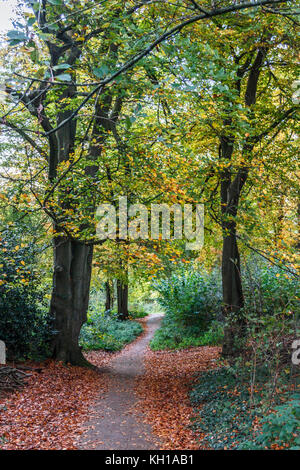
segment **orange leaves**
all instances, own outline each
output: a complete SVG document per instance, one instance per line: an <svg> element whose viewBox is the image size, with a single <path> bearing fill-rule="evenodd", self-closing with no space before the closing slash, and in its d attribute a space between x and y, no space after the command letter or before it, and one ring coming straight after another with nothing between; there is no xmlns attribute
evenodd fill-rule
<svg viewBox="0 0 300 470"><path fill-rule="evenodd" d="M75 367L68 367L48 360L43 366L41 373L33 373L27 386L21 391L5 399L0 400L0 436L4 436L4 442L0 442L0 449L15 450L43 449L47 450L76 449L76 438L81 432L80 426L86 417L89 405L98 394L105 389L104 380L96 371ZM94 352L88 355L99 366L103 365L110 355L102 352Z"/></svg>
<svg viewBox="0 0 300 470"><path fill-rule="evenodd" d="M162 441L163 445L162 449L169 450L178 450L183 449L188 450L199 449L200 445L190 427L193 412L188 395L192 383L195 378L195 373L205 369L214 367L211 361L218 356L219 348L215 347L203 347L176 351L160 351L156 352L148 351L146 361L146 374L137 380L137 392L141 399L138 407L146 413L145 419L152 426L154 433L158 435Z"/></svg>

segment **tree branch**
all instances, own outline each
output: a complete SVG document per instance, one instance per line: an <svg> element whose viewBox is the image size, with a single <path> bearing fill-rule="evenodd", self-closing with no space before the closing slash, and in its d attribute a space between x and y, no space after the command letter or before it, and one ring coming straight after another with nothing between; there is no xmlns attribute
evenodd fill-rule
<svg viewBox="0 0 300 470"><path fill-rule="evenodd" d="M42 157L48 160L48 156L46 152L28 135L25 131L19 128L14 124L10 122L5 119L0 120L0 124L6 125L8 127L12 129L28 142Z"/></svg>
<svg viewBox="0 0 300 470"><path fill-rule="evenodd" d="M198 21L215 17L242 10L249 8L256 8L260 6L286 3L287 0L259 0L254 3L250 2L234 5L227 7L212 10L205 13L193 16L189 18L167 31L150 44L149 46L139 53L135 55L132 59L128 61L115 72L100 82L87 96L73 113L67 119L63 121L55 128L45 134L45 135L49 135L55 132L76 116L79 111L99 90L115 80L120 75L133 67L142 59L147 56L160 44L169 38L180 32L185 27Z"/></svg>

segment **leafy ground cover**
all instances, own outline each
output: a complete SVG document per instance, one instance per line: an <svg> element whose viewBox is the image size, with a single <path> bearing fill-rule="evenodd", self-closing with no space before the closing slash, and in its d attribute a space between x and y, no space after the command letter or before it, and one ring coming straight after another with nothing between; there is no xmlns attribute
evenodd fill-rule
<svg viewBox="0 0 300 470"><path fill-rule="evenodd" d="M300 402L299 385L295 384L293 388L287 384L281 388L280 392L275 398L272 406L268 406L265 395L266 385L265 381L266 377L265 372L257 382L252 397L250 385L245 376L231 368L225 367L205 372L200 375L197 383L191 392L190 397L195 410L195 415L192 420L194 430L199 436L198 440L201 445L205 444L210 448L215 450L240 449L300 449Z"/></svg>

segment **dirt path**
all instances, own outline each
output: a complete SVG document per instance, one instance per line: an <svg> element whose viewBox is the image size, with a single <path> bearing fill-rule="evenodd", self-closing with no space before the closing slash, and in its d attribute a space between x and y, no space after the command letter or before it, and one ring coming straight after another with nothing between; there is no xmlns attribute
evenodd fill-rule
<svg viewBox="0 0 300 470"><path fill-rule="evenodd" d="M124 351L110 362L109 367L103 368L100 373L107 375L107 379L109 383L109 390L108 394L97 402L92 411L92 415L87 425L86 431L82 434L78 446L81 449L114 450L131 450L135 449L139 450L148 449L150 450L159 448L156 438L153 436L150 425L143 422L143 417L142 413L132 412L132 408L136 405L137 399L134 391L136 378L144 373L144 358L147 346L155 331L159 326L162 316L159 314L152 314L147 319L147 326L146 333L132 344L126 347Z"/></svg>

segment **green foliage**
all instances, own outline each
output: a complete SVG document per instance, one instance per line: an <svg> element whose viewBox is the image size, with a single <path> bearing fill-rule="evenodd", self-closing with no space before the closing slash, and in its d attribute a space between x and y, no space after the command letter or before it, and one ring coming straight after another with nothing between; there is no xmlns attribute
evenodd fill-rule
<svg viewBox="0 0 300 470"><path fill-rule="evenodd" d="M9 230L3 231L0 245L0 338L6 342L8 358L13 359L21 359L47 355L51 333L51 320L47 311L47 305L44 299L44 293L39 286L40 278L34 267L37 256L37 249L35 243L21 243L21 235L17 230L13 233Z"/></svg>
<svg viewBox="0 0 300 470"><path fill-rule="evenodd" d="M133 341L143 330L142 326L138 323L133 321L119 321L113 313L106 314L93 311L88 314L88 320L81 330L80 337L80 345L86 350L92 350L103 349L109 351L116 351L121 350L123 346Z"/></svg>
<svg viewBox="0 0 300 470"><path fill-rule="evenodd" d="M257 407L251 407L249 387L249 375L247 371L224 367L216 370L202 373L197 384L191 392L190 397L195 410L195 415L192 426L196 433L205 433L204 441L209 447L216 450L227 449L270 449L274 448L299 449L299 434L300 416L299 395L281 395L281 399L286 399L285 403L271 408L272 412L267 412L264 406L264 381L266 377L265 372L261 371L260 378L261 387L257 391L255 399ZM256 433L252 428L255 418L258 424Z"/></svg>
<svg viewBox="0 0 300 470"><path fill-rule="evenodd" d="M204 442L208 444L210 448L217 450L224 449L224 447L236 448L238 440L248 439L251 428L252 420L251 412L247 407L247 402L249 398L249 393L246 387L242 385L242 381L237 377L233 371L223 368L201 374L199 381L191 393L191 401L196 410L196 415L193 423L193 427L196 432L205 433Z"/></svg>
<svg viewBox="0 0 300 470"><path fill-rule="evenodd" d="M243 262L242 278L244 297L244 306L237 316L236 312L226 316L226 327L236 331L242 326L244 335L236 335L235 346L236 350L244 353L237 356L236 360L242 362L251 359L257 364L267 364L269 369L274 372L274 381L278 375L277 370L285 363L290 363L290 353L292 338L298 337L299 331L299 315L300 311L299 304L299 278L293 273L293 269L288 266L281 268L253 255Z"/></svg>
<svg viewBox="0 0 300 470"><path fill-rule="evenodd" d="M259 316L272 316L278 312L289 315L293 314L298 315L300 311L298 299L300 294L299 283L299 279L291 274L286 272L279 267L266 262L256 257L252 257L245 265L243 279L243 284L245 299L245 311L255 313Z"/></svg>
<svg viewBox="0 0 300 470"><path fill-rule="evenodd" d="M208 345L213 345L213 346L222 344L224 335L224 326L223 322L215 320L213 320L210 324L208 330L203 333L201 337L201 341L203 346Z"/></svg>
<svg viewBox="0 0 300 470"><path fill-rule="evenodd" d="M232 366L202 374L199 382L191 393L191 400L197 410L194 426L198 433L205 433L204 442L214 449L251 449L294 448L299 445L299 402L290 397L291 389L288 381L291 376L291 340L297 336L297 319L299 312L297 301L299 294L299 286L296 278L278 267L252 257L248 259L242 272L245 300L245 305L242 314L245 321L244 334L244 352L236 358ZM257 432L253 431L253 422L256 418L256 428ZM235 314L230 321L234 327ZM282 404L283 399L286 403Z"/></svg>
<svg viewBox="0 0 300 470"><path fill-rule="evenodd" d="M293 450L300 450L300 394L295 394L285 403L274 408L274 412L270 414L261 420L262 430L254 436L253 441L247 441L243 444L239 446L239 449L251 449L260 450L276 448L283 448Z"/></svg>
<svg viewBox="0 0 300 470"><path fill-rule="evenodd" d="M150 343L151 350L176 349L181 349L209 345L221 345L223 338L223 326L221 322L215 321L213 320L207 331L203 332L202 328L196 325L192 326L179 325L170 317L167 316L162 319L161 327L156 331L154 336Z"/></svg>
<svg viewBox="0 0 300 470"><path fill-rule="evenodd" d="M262 365L268 369L270 380L265 385L266 392L268 390L271 399L274 390L284 374L284 370L289 370L291 359L291 348L292 340L298 337L299 331L299 283L297 278L285 272L278 267L254 258L248 264L243 277L245 297L245 305L243 311L245 322L245 330L246 346L243 356L237 361L250 363L253 378L256 374L256 368Z"/></svg>
<svg viewBox="0 0 300 470"><path fill-rule="evenodd" d="M221 322L216 320L221 310L221 297L220 280L215 272L209 273L202 273L195 270L180 268L180 270L174 273L168 278L156 283L155 287L159 295L158 302L164 310L166 314L162 321L161 327L156 332L150 344L153 350L168 349L178 349L208 345L216 345L222 343L223 335L223 326Z"/></svg>
<svg viewBox="0 0 300 470"><path fill-rule="evenodd" d="M152 289L152 286L147 277L143 278L146 273L146 269L138 269L134 266L132 266L131 276L129 278L129 308L130 316L134 318L140 318L144 317L150 313L158 312L160 311L160 307L157 302L157 292Z"/></svg>
<svg viewBox="0 0 300 470"><path fill-rule="evenodd" d="M142 318L146 318L144 317L148 316L148 312L145 311L141 309L133 310L131 309L129 313L130 318L135 319Z"/></svg>
<svg viewBox="0 0 300 470"><path fill-rule="evenodd" d="M0 301L0 338L5 341L9 359L14 359L35 358L47 355L49 351L47 344L51 336L51 330L48 315L42 307L43 297L41 293L29 290L24 287L22 288L16 288L4 293L2 289Z"/></svg>
<svg viewBox="0 0 300 470"><path fill-rule="evenodd" d="M187 270L181 269L180 271L173 274L168 278L160 281L154 286L160 295L158 300L169 318L172 318L174 322L180 325L198 327L203 331L208 327L210 321L215 318L221 309L221 295L220 282L215 273L208 274L193 270Z"/></svg>

